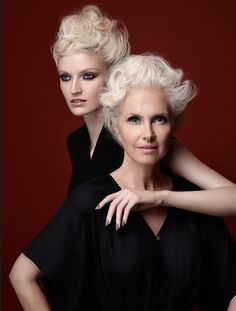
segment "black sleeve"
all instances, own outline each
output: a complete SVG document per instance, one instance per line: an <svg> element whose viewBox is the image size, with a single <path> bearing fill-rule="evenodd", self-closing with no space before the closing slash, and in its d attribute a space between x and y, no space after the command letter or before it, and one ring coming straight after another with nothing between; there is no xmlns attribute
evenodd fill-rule
<svg viewBox="0 0 236 311"><path fill-rule="evenodd" d="M90 259L89 252L89 237L86 222L66 200L49 223L23 252L26 256L34 262L43 273L42 282L46 290L50 304L54 310L73 310L80 299L82 295L82 287L84 290L86 279L85 277Z"/></svg>
<svg viewBox="0 0 236 311"><path fill-rule="evenodd" d="M203 249L203 269L201 297L201 302L200 304L201 310L207 311L211 310L220 311L226 311L230 301L236 294L236 244L230 235L226 225L222 219L217 217L202 216L201 221L201 234Z"/></svg>

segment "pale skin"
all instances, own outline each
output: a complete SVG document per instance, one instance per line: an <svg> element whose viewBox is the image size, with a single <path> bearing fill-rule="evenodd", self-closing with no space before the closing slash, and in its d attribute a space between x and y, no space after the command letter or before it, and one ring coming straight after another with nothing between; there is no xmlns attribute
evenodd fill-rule
<svg viewBox="0 0 236 311"><path fill-rule="evenodd" d="M164 157L166 153L171 132L171 123L168 111L168 104L165 100L160 91L154 88L147 89L138 89L131 91L121 105L121 112L119 117L114 126L124 147L125 154L123 163L121 167L111 174L121 189L139 189L142 191L149 191L158 190L164 188L171 188L171 181L168 176L163 175L159 168L159 161ZM139 211L155 235L157 235L167 215L168 207L164 206L157 209L153 207ZM231 300L227 309L229 311L235 310L236 306L236 295ZM119 229L120 224L116 223L116 228Z"/></svg>
<svg viewBox="0 0 236 311"><path fill-rule="evenodd" d="M179 175L183 172L190 177L193 175L192 182L203 188L208 186L208 190L181 192L173 192L170 188L166 187L157 190L144 188L142 189L133 186L128 188L122 187L123 189L115 193L109 195L102 200L96 208L99 209L110 203L109 209L107 215L106 226L110 223L113 216L115 215L117 228L127 223L129 214L133 210L144 210L155 207L168 206L185 209L197 212L205 213L218 216L225 215L231 215L235 213L236 205L236 190L235 185L225 178L203 164L199 163L198 159L188 151L178 144L176 144L176 158L172 159L172 161L168 160L176 166ZM202 172L204 170L208 171L206 178L206 182L201 182ZM188 161L181 161L181 155L190 160ZM173 157L172 154L168 153L167 158ZM134 98L134 102L138 102L139 98ZM212 185L206 183L212 179ZM194 175L193 171L194 167L196 171ZM182 171L180 167L183 162ZM192 167L189 163L193 163ZM182 174L183 177L187 177Z"/></svg>
<svg viewBox="0 0 236 311"><path fill-rule="evenodd" d="M52 310L48 302L45 294L40 285L40 278L42 274L38 267L27 257L22 253L17 259L10 273L10 279L11 283L24 310L29 311L52 311Z"/></svg>
<svg viewBox="0 0 236 311"><path fill-rule="evenodd" d="M111 174L122 189L126 188L131 189L140 189L140 191L159 191L163 189L171 189L171 181L169 177L162 174L159 168L159 161L166 155L170 137L172 134L172 125L170 121L168 106L167 102L157 89L155 90L136 93L137 97L135 101L133 97L126 97L131 100L124 103L121 115L116 125L116 130L118 131L123 143L125 152L123 164L120 168ZM42 274L36 265L23 254L21 254L16 261L10 274L10 279L24 310L27 311L47 311L52 310L49 305L45 294L40 285L39 280ZM154 234L157 235L167 215L168 207L162 206L159 208L150 208L140 212ZM232 311L236 306L236 299L234 296L229 305L228 311ZM145 105L145 98L148 99ZM125 173L129 170L129 174ZM159 105L156 105L158 100Z"/></svg>
<svg viewBox="0 0 236 311"><path fill-rule="evenodd" d="M109 196L102 201L99 206L102 207L111 201L111 207L108 214L109 222L116 209L119 211L124 203L123 198L131 197L127 207L124 218L124 222L127 221L127 212L132 209L147 208L153 206L168 205L184 209L205 213L212 215L227 216L236 214L236 185L212 169L202 162L185 147L176 140L171 140L169 151L165 158L165 164L171 171L195 184L206 191L196 192L190 192L179 195L169 192L140 191L136 189L127 189ZM108 67L99 55L80 52L69 56L61 57L58 63L58 71L60 78L60 87L70 110L74 115L83 117L89 132L90 138L90 156L92 157L103 123L99 116L100 110L100 104L98 98L98 94L100 90L105 84ZM118 219L116 223L122 222L119 212L117 214ZM116 205L119 201L122 205Z"/></svg>

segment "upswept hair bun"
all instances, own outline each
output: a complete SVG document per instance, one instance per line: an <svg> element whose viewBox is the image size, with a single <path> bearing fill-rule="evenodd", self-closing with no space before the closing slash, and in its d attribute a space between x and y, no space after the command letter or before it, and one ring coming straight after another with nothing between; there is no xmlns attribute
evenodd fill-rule
<svg viewBox="0 0 236 311"><path fill-rule="evenodd" d="M111 19L102 14L102 13L98 7L94 5L87 5L79 12L77 14L69 15L63 18L58 32L56 40L52 48L53 56L57 66L60 57L71 55L83 51L88 51L88 52L100 55L109 66L112 65L122 58L128 55L130 50L130 45L128 39L128 32L124 24L117 20Z"/></svg>
<svg viewBox="0 0 236 311"><path fill-rule="evenodd" d="M132 88L157 86L164 92L169 103L175 126L179 125L184 110L190 100L195 97L197 90L190 80L183 80L184 75L182 70L172 68L168 62L162 57L152 54L144 54L142 55L132 55L125 58L113 67L110 71L106 86L102 91L100 95L100 99L103 109L103 116L105 125L116 139L116 134L113 128L113 123L119 114L119 109L120 105Z"/></svg>

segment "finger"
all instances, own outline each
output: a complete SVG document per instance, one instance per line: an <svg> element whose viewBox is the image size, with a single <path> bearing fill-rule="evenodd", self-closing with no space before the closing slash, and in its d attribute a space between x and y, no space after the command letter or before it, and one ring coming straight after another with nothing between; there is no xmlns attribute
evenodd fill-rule
<svg viewBox="0 0 236 311"><path fill-rule="evenodd" d="M131 210L135 207L136 201L135 199L134 199L130 201L126 206L123 212L122 225L123 226L127 223L129 215Z"/></svg>
<svg viewBox="0 0 236 311"><path fill-rule="evenodd" d="M99 203L96 207L95 209L98 210L96 209L100 209L110 202L114 200L119 193L121 191L117 191L119 192L116 192L106 196L103 200L99 202Z"/></svg>
<svg viewBox="0 0 236 311"><path fill-rule="evenodd" d="M117 206L116 209L116 230L118 230L120 228L123 215L124 210L129 202L129 198L125 197L126 198L123 198Z"/></svg>
<svg viewBox="0 0 236 311"><path fill-rule="evenodd" d="M106 219L106 225L109 225L111 222L112 218L114 214L118 204L119 204L122 199L122 197L121 196L117 196L111 203L109 208L108 211Z"/></svg>

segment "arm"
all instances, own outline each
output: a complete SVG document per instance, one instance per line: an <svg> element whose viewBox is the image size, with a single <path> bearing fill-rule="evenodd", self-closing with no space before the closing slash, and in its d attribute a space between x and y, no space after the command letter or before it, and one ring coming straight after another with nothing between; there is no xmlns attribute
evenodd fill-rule
<svg viewBox="0 0 236 311"><path fill-rule="evenodd" d="M229 305L227 311L235 311L236 309L236 296L234 296L231 300Z"/></svg>
<svg viewBox="0 0 236 311"><path fill-rule="evenodd" d="M196 185L202 189L211 189L223 187L235 187L235 184L230 181L220 174L218 173L202 162L192 153L184 146L179 143L176 139L172 139L171 142L168 154L165 157L163 164L174 173L179 176L182 177Z"/></svg>
<svg viewBox="0 0 236 311"><path fill-rule="evenodd" d="M236 186L226 186L214 189L195 191L188 191L178 192L165 190L161 193L156 192L155 196L161 196L162 198L161 204L178 208L192 211L215 216L230 216L236 214Z"/></svg>
<svg viewBox="0 0 236 311"><path fill-rule="evenodd" d="M100 202L97 209L101 208L106 204L111 202L107 218L107 224L109 224L116 210L117 227L127 222L129 212L132 210L144 209L156 206L167 205L174 207L217 216L228 216L236 214L236 185L212 169L202 162L187 149L176 140L172 138L170 149L164 160L164 165L170 169L176 174L184 178L205 190L197 191L191 191L178 193L169 191L137 191L126 189L108 196Z"/></svg>
<svg viewBox="0 0 236 311"><path fill-rule="evenodd" d="M129 189L124 189L107 196L100 202L96 208L98 210L104 207L106 204L110 203L109 209L108 209L106 225L109 225L114 214L116 213L116 220L117 228L127 223L128 217L131 210L135 210L135 211L147 209L152 207L165 206L170 206L191 211L217 216L225 215L232 215L236 214L236 187L222 187L217 189L202 190L196 191L171 191L167 190L157 191L149 191Z"/></svg>
<svg viewBox="0 0 236 311"><path fill-rule="evenodd" d="M21 254L16 261L10 273L10 280L15 291L22 306L25 311L52 311L47 301L47 299L42 290L39 281L39 279L42 274L36 265L27 257L23 254Z"/></svg>

